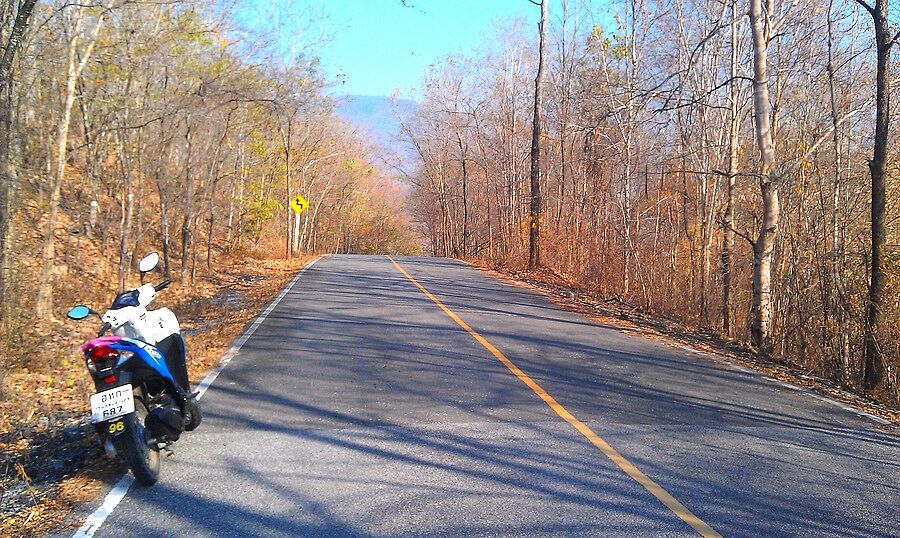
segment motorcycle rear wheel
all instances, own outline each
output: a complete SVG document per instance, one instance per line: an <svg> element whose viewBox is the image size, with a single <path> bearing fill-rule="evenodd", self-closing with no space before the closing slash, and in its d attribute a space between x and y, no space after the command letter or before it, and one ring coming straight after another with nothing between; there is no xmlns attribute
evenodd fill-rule
<svg viewBox="0 0 900 538"><path fill-rule="evenodd" d="M146 406L140 399L135 398L135 411L126 422L126 429L120 436L121 451L128 466L139 483L144 486L151 486L157 482L160 469L160 458L159 451L148 446L145 439L145 433L144 422L148 413Z"/></svg>
<svg viewBox="0 0 900 538"><path fill-rule="evenodd" d="M187 401L185 405L185 425L184 427L185 431L192 431L198 427L202 420L202 413L199 404L196 400L192 399Z"/></svg>

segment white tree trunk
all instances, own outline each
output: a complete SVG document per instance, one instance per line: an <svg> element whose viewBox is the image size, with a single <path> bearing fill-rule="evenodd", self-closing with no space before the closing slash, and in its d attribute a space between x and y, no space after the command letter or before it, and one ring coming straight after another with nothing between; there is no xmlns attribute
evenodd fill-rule
<svg viewBox="0 0 900 538"><path fill-rule="evenodd" d="M767 73L767 52L768 38L767 33L769 13L762 14L762 0L750 0L750 14L754 60L753 99L756 141L761 155L761 166L759 172L759 183L763 206L762 221L754 247L754 255L752 275L751 338L754 345L764 354L771 350L772 320L771 276L773 255L779 219L779 199L777 187L774 181L775 153L771 130L770 102Z"/></svg>
<svg viewBox="0 0 900 538"><path fill-rule="evenodd" d="M730 75L732 79L730 83L729 110L729 145L728 166L726 184L726 201L723 215L722 274L722 321L723 333L727 336L731 336L732 330L731 305L732 261L735 240L734 223L734 194L738 169L739 117L737 88L738 54L736 0L732 0L731 13L732 18L731 27L731 48Z"/></svg>

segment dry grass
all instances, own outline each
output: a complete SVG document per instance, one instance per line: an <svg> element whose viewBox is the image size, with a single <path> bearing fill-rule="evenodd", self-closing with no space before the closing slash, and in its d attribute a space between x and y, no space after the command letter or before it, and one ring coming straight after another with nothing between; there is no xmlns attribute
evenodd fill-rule
<svg viewBox="0 0 900 538"><path fill-rule="evenodd" d="M97 497L103 489L103 485L122 471L116 464L106 458L90 425L86 422L88 396L93 392L93 385L77 351L77 344L90 337L97 328L86 323L79 325L64 323L52 327L53 348L61 349L61 359L39 373L23 368L7 373L3 398L0 402L0 465L3 495L0 513L0 536L34 536L80 524L71 511L80 504ZM288 260L255 259L232 256L217 261L223 269L200 277L193 288L175 284L159 296L157 306L167 306L176 312L186 336L190 376L195 382L215 364L248 322L258 314L311 257Z"/></svg>

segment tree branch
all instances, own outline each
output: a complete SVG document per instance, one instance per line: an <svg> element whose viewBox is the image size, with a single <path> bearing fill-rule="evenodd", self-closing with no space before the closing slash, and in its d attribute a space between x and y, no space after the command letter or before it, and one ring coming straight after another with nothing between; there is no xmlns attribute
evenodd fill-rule
<svg viewBox="0 0 900 538"><path fill-rule="evenodd" d="M669 100L668 98L665 103L653 111L657 113L675 110L686 107L702 103L704 99L730 83L733 81L738 80L753 82L752 77L740 76L734 76L717 85L700 96L688 101L679 103L671 106L667 104ZM727 108L719 106L714 108Z"/></svg>
<svg viewBox="0 0 900 538"><path fill-rule="evenodd" d="M875 16L875 11L874 7L870 6L865 0L855 0L857 4L858 4L868 11L871 15Z"/></svg>
<svg viewBox="0 0 900 538"><path fill-rule="evenodd" d="M743 233L732 226L726 226L724 221L720 221L722 228L726 228L733 232L738 236L747 241L751 246L755 245L755 241L747 234Z"/></svg>

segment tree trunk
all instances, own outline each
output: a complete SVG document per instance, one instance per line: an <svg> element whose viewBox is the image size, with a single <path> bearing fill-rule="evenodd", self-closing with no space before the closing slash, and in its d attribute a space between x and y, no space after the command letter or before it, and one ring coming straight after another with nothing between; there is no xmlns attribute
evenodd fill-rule
<svg viewBox="0 0 900 538"><path fill-rule="evenodd" d="M185 191L183 206L181 248L181 269L180 273L182 283L187 282L189 265L189 255L191 250L192 236L193 205L194 191L194 183L191 160L192 156L192 144L190 119L188 119L188 124L185 136L186 140L186 161L185 172L186 176Z"/></svg>
<svg viewBox="0 0 900 538"><path fill-rule="evenodd" d="M132 166L126 153L127 149L121 137L123 133L119 132L117 136L117 142L119 153L119 162L124 184L124 195L122 199L122 210L120 224L120 235L118 281L118 288L120 292L124 290L130 267L131 257L129 253L129 243L133 218L134 208L133 181Z"/></svg>
<svg viewBox="0 0 900 538"><path fill-rule="evenodd" d="M458 130L456 136L461 157L462 187L463 221L462 246L461 253L463 258L467 258L469 254L468 248L469 230L469 204L467 160L467 145L464 145Z"/></svg>
<svg viewBox="0 0 900 538"><path fill-rule="evenodd" d="M18 7L14 21L7 40L3 47L3 54L0 60L0 318L7 329L12 307L9 295L11 278L12 220L13 210L18 189L18 177L11 154L13 128L12 119L13 93L14 83L12 73L14 61L30 22L36 0L24 0Z"/></svg>
<svg viewBox="0 0 900 538"><path fill-rule="evenodd" d="M539 240L540 228L541 201L540 184L541 158L541 125L542 91L546 50L546 42L548 11L548 0L541 0L541 21L539 27L539 55L538 70L535 82L535 91L531 151L530 190L529 239L529 268L534 268L541 265Z"/></svg>
<svg viewBox="0 0 900 538"><path fill-rule="evenodd" d="M885 227L886 201L885 171L887 158L890 111L890 55L893 42L887 19L889 0L876 0L873 8L861 0L857 0L872 15L876 44L876 108L873 156L869 163L872 186L871 215L871 272L866 309L865 344L865 358L863 376L864 389L875 389L883 380L885 367L882 352L883 343L879 342L880 330L883 320L883 307L886 284L884 252L886 245L886 231Z"/></svg>
<svg viewBox="0 0 900 538"><path fill-rule="evenodd" d="M828 62L826 68L829 84L829 94L832 124L833 174L831 220L831 232L830 271L831 287L828 311L834 315L835 325L835 347L838 355L836 365L839 370L841 381L845 383L851 380L853 368L850 361L849 348L849 328L847 322L848 306L843 298L842 253L839 223L840 189L842 173L841 137L839 127L839 114L836 93L835 69L833 48L834 41L832 17L834 0L830 0L827 17L828 45Z"/></svg>
<svg viewBox="0 0 900 538"><path fill-rule="evenodd" d="M229 206L226 227L226 244L229 251L231 248L231 243L234 231L234 214L238 183L233 180L231 186L229 198ZM232 176L238 178L238 182L242 182L243 178L243 169L242 165L244 148L244 144L238 144L238 154L234 161L233 165ZM243 125L238 135L238 140L243 140Z"/></svg>
<svg viewBox="0 0 900 538"><path fill-rule="evenodd" d="M168 208L168 203L162 197L162 192L160 192L160 230L163 254L163 272L167 278L170 274L170 250L169 231Z"/></svg>
<svg viewBox="0 0 900 538"><path fill-rule="evenodd" d="M290 202L292 197L291 186L291 166L290 162L291 156L292 128L293 124L293 115L288 120L287 131L280 129L282 139L283 151L285 162L285 192L284 196L285 206L285 259L291 258L292 236L292 232L291 219L294 211L290 208Z"/></svg>
<svg viewBox="0 0 900 538"><path fill-rule="evenodd" d="M129 122L130 114L130 100L132 77L128 75L124 90L125 104L120 129L115 133L118 152L118 159L124 185L124 195L122 199L120 226L120 235L118 281L118 291L124 291L128 274L130 273L130 265L133 260L130 251L130 238L134 215L134 167L129 154L130 145L127 140L130 134L125 128ZM138 153L139 151L140 141L138 141Z"/></svg>
<svg viewBox="0 0 900 538"><path fill-rule="evenodd" d="M738 162L739 126L737 85L738 55L736 0L733 0L731 8L731 45L729 115L729 148L725 207L723 215L722 272L722 319L723 335L732 336L731 301L732 273L732 255L734 248L735 237L734 228L734 195Z"/></svg>
<svg viewBox="0 0 900 538"><path fill-rule="evenodd" d="M755 243L752 275L751 338L753 344L762 354L768 354L771 350L772 324L771 268L779 219L779 198L777 186L774 181L775 155L771 129L769 92L767 74L767 51L768 37L765 29L768 25L768 13L763 16L761 0L750 0L750 15L754 58L753 99L756 140L761 156L761 169L759 173L759 182L763 209L761 226Z"/></svg>
<svg viewBox="0 0 900 538"><path fill-rule="evenodd" d="M211 269L211 265L213 238L215 227L215 210L216 206L215 201L217 181L214 181L208 203L208 227L206 251L206 265L208 270Z"/></svg>
<svg viewBox="0 0 900 538"><path fill-rule="evenodd" d="M135 168L138 172L136 179L137 186L136 201L134 212L134 240L131 249L131 265L136 267L142 257L140 254L144 231L143 224L144 180L143 145L143 129L137 133L135 161ZM147 94L145 92L141 108L145 110L145 106ZM145 91L149 92L149 88Z"/></svg>

